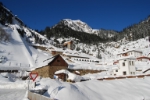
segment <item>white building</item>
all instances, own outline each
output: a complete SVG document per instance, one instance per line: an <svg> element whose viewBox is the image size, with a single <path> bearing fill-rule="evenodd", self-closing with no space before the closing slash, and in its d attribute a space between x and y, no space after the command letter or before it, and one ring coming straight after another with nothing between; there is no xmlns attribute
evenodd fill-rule
<svg viewBox="0 0 150 100"><path fill-rule="evenodd" d="M137 58L142 56L142 51L136 50L127 50L125 51L124 49L124 51L117 54L118 59L117 62L118 67L114 68L113 71L113 75L118 75L116 76L121 75L119 76L124 75L135 75L136 73L135 63L136 59ZM114 63L116 63L115 61Z"/></svg>
<svg viewBox="0 0 150 100"><path fill-rule="evenodd" d="M136 74L135 63L136 58L132 57L134 58L129 57L127 58L123 58L118 60L118 67L113 69L113 75L116 76L129 75L135 75Z"/></svg>
<svg viewBox="0 0 150 100"><path fill-rule="evenodd" d="M124 51L117 54L118 59L119 58L132 56L133 57L138 57L142 56L142 51L136 50L126 50L128 51Z"/></svg>

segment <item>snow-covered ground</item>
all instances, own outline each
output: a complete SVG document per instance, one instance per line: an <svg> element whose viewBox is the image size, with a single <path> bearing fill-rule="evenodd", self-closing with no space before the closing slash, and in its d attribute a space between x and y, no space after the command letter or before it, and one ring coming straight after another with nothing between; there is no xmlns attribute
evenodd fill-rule
<svg viewBox="0 0 150 100"><path fill-rule="evenodd" d="M25 98L25 94L27 93L27 90L21 89L0 89L0 100L28 100L26 96Z"/></svg>
<svg viewBox="0 0 150 100"><path fill-rule="evenodd" d="M10 77L7 78L5 77L1 74L0 75L0 100L28 100L27 97L27 85L28 87L27 83L28 85L27 81L23 81L20 79L16 79L15 83L14 81L13 83L13 79Z"/></svg>
<svg viewBox="0 0 150 100"><path fill-rule="evenodd" d="M71 83L67 83L56 80L51 79L47 78L41 79L39 83L37 84L41 84L34 89L42 89L40 88L48 89L48 90L44 95L51 98L61 100L150 100L150 83L150 77L145 77L147 78L139 78L127 79L109 80L102 81L94 80L87 81L83 82Z"/></svg>

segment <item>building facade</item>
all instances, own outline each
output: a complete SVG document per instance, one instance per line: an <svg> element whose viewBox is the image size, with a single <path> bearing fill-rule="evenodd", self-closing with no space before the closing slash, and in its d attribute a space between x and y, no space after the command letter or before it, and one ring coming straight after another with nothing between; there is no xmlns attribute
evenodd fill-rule
<svg viewBox="0 0 150 100"><path fill-rule="evenodd" d="M118 64L118 68L113 70L113 74L114 76L118 76L121 75L119 76L126 75L135 75L136 73L135 62L135 58L126 58L124 59L120 59Z"/></svg>
<svg viewBox="0 0 150 100"><path fill-rule="evenodd" d="M55 72L62 69L68 69L68 65L66 61L59 55L55 55L57 56L54 56L53 60L51 60L48 64L48 65L38 68L37 68L31 72L37 72L39 76L44 77L49 77L53 79L54 77Z"/></svg>
<svg viewBox="0 0 150 100"><path fill-rule="evenodd" d="M128 51L124 51L122 52L117 54L117 58L118 56L119 58L132 56L133 57L138 57L142 56L142 51L136 50L126 50Z"/></svg>

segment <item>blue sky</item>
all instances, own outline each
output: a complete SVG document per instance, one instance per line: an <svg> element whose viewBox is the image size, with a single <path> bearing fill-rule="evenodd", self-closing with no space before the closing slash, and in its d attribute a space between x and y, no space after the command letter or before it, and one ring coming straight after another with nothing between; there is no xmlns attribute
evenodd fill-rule
<svg viewBox="0 0 150 100"><path fill-rule="evenodd" d="M95 29L99 29L101 28L106 29L110 29L119 31L128 26L138 22L147 18L149 14L150 16L150 0L1 0L1 2L23 21L26 25L33 29L43 30L47 26L52 26L59 22L61 19L65 19L67 18L72 19L74 20L79 19L86 23L90 26Z"/></svg>

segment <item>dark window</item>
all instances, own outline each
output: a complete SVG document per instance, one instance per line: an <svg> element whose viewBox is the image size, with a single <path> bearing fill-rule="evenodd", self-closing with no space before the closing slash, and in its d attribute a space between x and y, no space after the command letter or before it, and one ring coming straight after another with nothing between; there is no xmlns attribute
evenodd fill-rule
<svg viewBox="0 0 150 100"><path fill-rule="evenodd" d="M118 72L118 70L115 71Z"/></svg>
<svg viewBox="0 0 150 100"><path fill-rule="evenodd" d="M57 60L57 62L60 62L60 60Z"/></svg>
<svg viewBox="0 0 150 100"><path fill-rule="evenodd" d="M123 75L126 75L126 71L125 72L124 70Z"/></svg>
<svg viewBox="0 0 150 100"><path fill-rule="evenodd" d="M132 64L134 67L134 62L132 60Z"/></svg>
<svg viewBox="0 0 150 100"><path fill-rule="evenodd" d="M125 66L125 62L124 63L123 61L122 66Z"/></svg>
<svg viewBox="0 0 150 100"><path fill-rule="evenodd" d="M131 61L129 61L129 65L131 65Z"/></svg>

